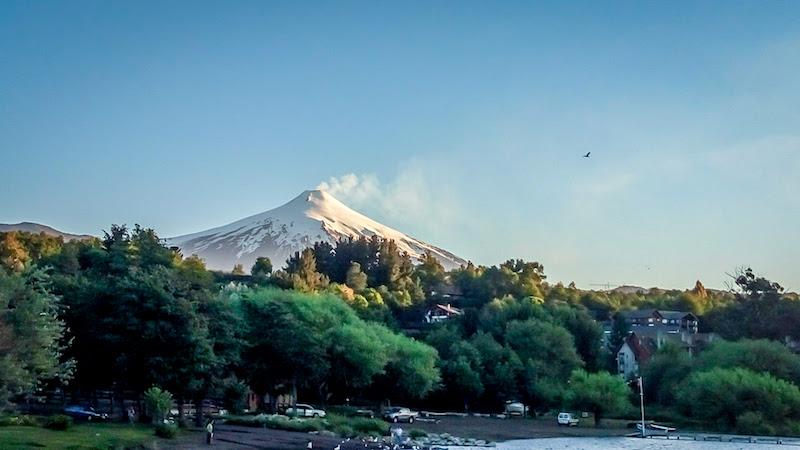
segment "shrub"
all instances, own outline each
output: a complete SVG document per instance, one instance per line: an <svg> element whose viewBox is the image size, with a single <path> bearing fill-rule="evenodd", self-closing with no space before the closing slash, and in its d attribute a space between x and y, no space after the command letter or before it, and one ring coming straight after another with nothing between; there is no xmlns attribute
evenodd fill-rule
<svg viewBox="0 0 800 450"><path fill-rule="evenodd" d="M22 416L6 416L0 417L0 426L22 426L37 427L40 425L37 419L30 416L24 415Z"/></svg>
<svg viewBox="0 0 800 450"><path fill-rule="evenodd" d="M291 418L280 415L260 414L256 416L230 416L225 419L228 424L303 432L328 430L345 437L364 436L382 436L388 434L389 424L377 419L361 418L349 418L335 414L330 414L324 419L313 419Z"/></svg>
<svg viewBox="0 0 800 450"><path fill-rule="evenodd" d="M223 380L223 391L225 399L225 405L229 408L231 413L236 414L241 414L247 406L247 394L249 390L247 384L233 376Z"/></svg>
<svg viewBox="0 0 800 450"><path fill-rule="evenodd" d="M355 432L360 436L380 436L387 435L389 431L389 424L379 419L361 418L352 418L350 422Z"/></svg>
<svg viewBox="0 0 800 450"><path fill-rule="evenodd" d="M73 421L71 417L64 415L60 414L49 417L45 425L46 428L54 430L67 430L72 427Z"/></svg>
<svg viewBox="0 0 800 450"><path fill-rule="evenodd" d="M19 417L19 425L23 426L36 427L40 426L40 425L39 421L35 418L27 415L22 415L24 416Z"/></svg>
<svg viewBox="0 0 800 450"><path fill-rule="evenodd" d="M748 411L736 417L736 424L737 432L749 435L772 435L776 434L775 428L769 424L769 423L760 412Z"/></svg>
<svg viewBox="0 0 800 450"><path fill-rule="evenodd" d="M331 406L327 407L327 412L336 414L348 417L355 417L359 416L358 412L358 408L353 406L348 406L341 405L337 406Z"/></svg>
<svg viewBox="0 0 800 450"><path fill-rule="evenodd" d="M155 386L153 386L144 393L143 397L149 414L150 414L153 424L161 424L166 417L172 405L172 394Z"/></svg>
<svg viewBox="0 0 800 450"><path fill-rule="evenodd" d="M326 428L324 419L313 419L291 418L281 415L274 415L260 414L255 416L231 416L226 418L226 422L230 424L285 430L306 432L313 431L320 431Z"/></svg>
<svg viewBox="0 0 800 450"><path fill-rule="evenodd" d="M800 389L793 384L776 378L766 373L755 373L746 369L724 369L719 368L706 372L693 373L687 380L686 387L679 397L683 409L693 418L701 420L710 425L716 424L720 428L739 428L738 422L742 417L746 427L761 428L757 423L759 418L771 427L783 427L800 417ZM747 413L759 413L757 415Z"/></svg>
<svg viewBox="0 0 800 450"><path fill-rule="evenodd" d="M411 429L408 434L411 439L416 439L427 436L429 434L425 431L420 429Z"/></svg>
<svg viewBox="0 0 800 450"><path fill-rule="evenodd" d="M163 438L170 439L174 439L178 434L178 427L174 425L170 424L161 424L156 427L155 432L156 436Z"/></svg>

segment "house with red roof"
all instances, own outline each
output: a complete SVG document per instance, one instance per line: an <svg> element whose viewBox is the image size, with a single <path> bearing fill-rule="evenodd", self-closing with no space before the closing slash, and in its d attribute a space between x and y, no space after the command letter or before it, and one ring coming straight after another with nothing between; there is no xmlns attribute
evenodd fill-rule
<svg viewBox="0 0 800 450"><path fill-rule="evenodd" d="M627 380L632 379L640 375L640 366L652 356L657 349L656 343L648 338L640 338L635 332L631 332L623 341L616 353L617 366L618 372L623 378Z"/></svg>

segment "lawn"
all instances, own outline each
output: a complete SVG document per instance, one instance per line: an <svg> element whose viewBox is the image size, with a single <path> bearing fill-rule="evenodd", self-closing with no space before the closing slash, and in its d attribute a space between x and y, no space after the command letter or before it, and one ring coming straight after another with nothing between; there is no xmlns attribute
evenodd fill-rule
<svg viewBox="0 0 800 450"><path fill-rule="evenodd" d="M156 442L164 440L155 436L153 427L138 424L134 425L114 423L80 423L73 426L69 431L55 431L40 427L6 426L0 428L0 449L24 449L28 448L61 449L103 449L116 448L123 449L131 447L136 448L154 448Z"/></svg>

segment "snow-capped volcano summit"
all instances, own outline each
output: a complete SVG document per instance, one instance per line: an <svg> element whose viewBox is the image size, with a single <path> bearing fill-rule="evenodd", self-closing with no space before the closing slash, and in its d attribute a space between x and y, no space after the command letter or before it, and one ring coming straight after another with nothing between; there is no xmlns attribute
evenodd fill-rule
<svg viewBox="0 0 800 450"><path fill-rule="evenodd" d="M242 264L245 270L250 270L257 257L264 256L270 258L276 268L283 266L286 260L295 252L311 246L316 242L323 241L333 244L342 238L378 235L384 239L394 240L400 250L408 253L415 262L428 250L449 270L467 262L463 259L437 247L432 246L379 223L351 209L328 193L320 190L307 191L280 207L214 229L167 239L169 245L178 246L184 255L196 254L204 259L208 268L218 270L231 270L235 264Z"/></svg>

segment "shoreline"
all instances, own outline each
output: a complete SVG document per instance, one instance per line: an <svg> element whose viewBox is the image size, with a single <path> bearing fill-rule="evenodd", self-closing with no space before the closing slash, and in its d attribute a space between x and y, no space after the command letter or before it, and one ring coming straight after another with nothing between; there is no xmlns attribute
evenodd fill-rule
<svg viewBox="0 0 800 450"><path fill-rule="evenodd" d="M574 427L559 426L555 419L529 418L491 418L470 416L468 417L441 417L438 422L419 421L412 424L397 424L405 430L420 429L430 433L446 433L463 438L472 438L495 442L501 442L513 440L526 439L569 437L623 437L632 432L630 428L596 428L588 422Z"/></svg>
<svg viewBox="0 0 800 450"><path fill-rule="evenodd" d="M411 430L423 430L428 433L440 434L445 433L465 439L472 438L496 443L519 440L555 438L582 438L624 437L632 430L624 428L596 428L592 426L560 427L552 420L521 418L443 417L437 422L417 421L411 424L404 423L392 424L392 427L400 427L407 433ZM283 450L307 448L307 443L311 442L314 449L332 449L339 445L341 450L374 449L378 447L378 443L358 438L347 440L342 438L321 434L234 425L220 424L216 429L214 447L218 449L268 449ZM188 450L205 444L205 433L197 429L173 442L160 441L162 448Z"/></svg>

